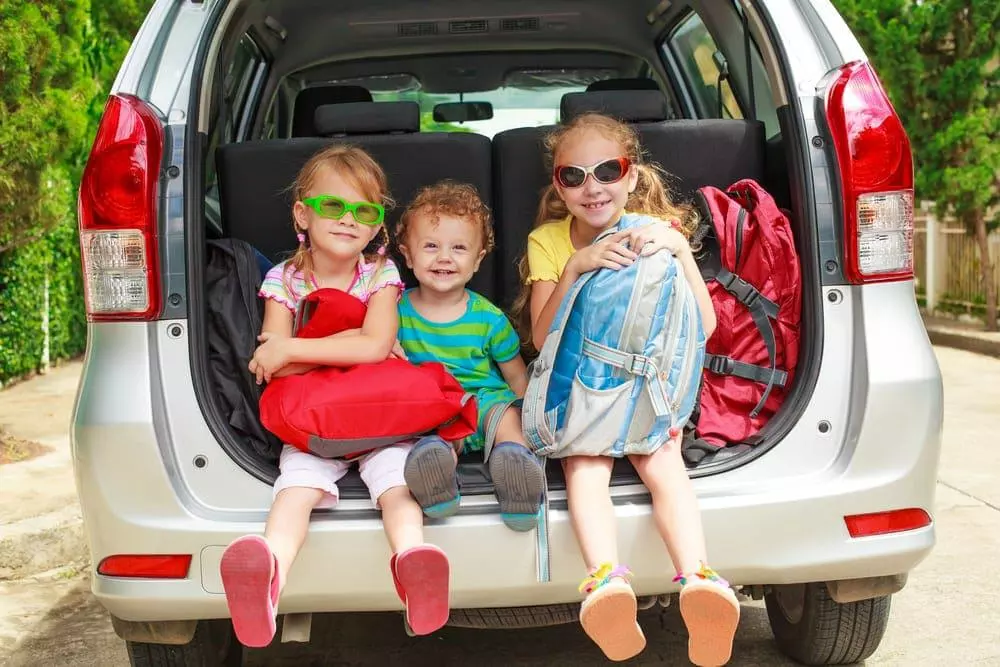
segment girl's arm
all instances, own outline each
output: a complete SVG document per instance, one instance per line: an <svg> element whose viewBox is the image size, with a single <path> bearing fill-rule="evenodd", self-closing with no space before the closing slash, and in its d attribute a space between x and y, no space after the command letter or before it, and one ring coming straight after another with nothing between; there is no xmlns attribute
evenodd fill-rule
<svg viewBox="0 0 1000 667"><path fill-rule="evenodd" d="M570 272L567 266L558 282L544 281L534 282L531 287L530 304L531 331L532 343L536 350L540 351L545 341L560 304L569 291L571 286L578 276Z"/></svg>
<svg viewBox="0 0 1000 667"><path fill-rule="evenodd" d="M257 385L269 380L285 370L284 365L274 367L271 361L260 354L266 346L267 351L273 350L282 345L282 341L291 339L294 322L294 315L284 304L272 299L266 299L261 333L257 339L260 343L248 365L250 372L256 376ZM287 372L280 374L291 374Z"/></svg>
<svg viewBox="0 0 1000 667"><path fill-rule="evenodd" d="M695 261L690 246L687 250L678 256L688 281L696 298L701 316L706 339L710 338L717 326L717 318L708 288Z"/></svg>
<svg viewBox="0 0 1000 667"><path fill-rule="evenodd" d="M348 366L365 363L376 363L387 359L395 342L399 324L397 308L399 288L393 285L384 287L371 296L360 334L314 339L295 338L287 341L287 363L304 363L335 366Z"/></svg>

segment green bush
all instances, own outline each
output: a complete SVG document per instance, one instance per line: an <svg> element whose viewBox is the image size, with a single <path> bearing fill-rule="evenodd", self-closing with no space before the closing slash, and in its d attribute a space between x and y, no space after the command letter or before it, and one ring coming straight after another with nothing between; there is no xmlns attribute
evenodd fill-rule
<svg viewBox="0 0 1000 667"><path fill-rule="evenodd" d="M46 344L50 361L80 355L87 341L75 206L79 180L112 80L152 0L0 0L0 384L38 370L45 364Z"/></svg>

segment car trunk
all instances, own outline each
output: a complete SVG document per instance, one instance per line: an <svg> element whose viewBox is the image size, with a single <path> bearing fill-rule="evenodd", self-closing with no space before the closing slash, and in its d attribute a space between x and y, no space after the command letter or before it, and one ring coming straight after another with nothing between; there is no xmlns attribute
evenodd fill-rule
<svg viewBox="0 0 1000 667"><path fill-rule="evenodd" d="M788 106L776 109L781 131L765 141L761 135L762 180L781 205L790 209L797 248L801 261L803 292L800 353L794 382L780 411L759 433L744 442L737 442L708 455L701 451L694 451L689 462L690 475L697 477L722 473L748 463L778 444L795 424L810 395L818 370L822 339L821 294L817 233L807 212L812 210L811 192L804 167L806 148L789 139L803 136L794 110ZM226 415L210 394L217 385L217 378L212 377L208 342L202 339L192 342L192 367L206 420L223 450L248 472L269 483L277 476L276 457L247 447L245 440L233 426L232 415ZM504 227L507 219L524 215L503 199L503 187L493 189L494 203L502 233L497 234L496 264L510 269L511 260L524 250L525 234L511 235ZM192 205L191 209L200 239L235 235L225 227L227 218L236 215L223 196L221 201L210 201L207 206ZM459 465L459 475L463 493L471 495L492 493L491 481L480 454L462 454ZM191 142L195 148L187 159L219 169L224 163L206 142ZM339 484L342 498L367 498L367 492L355 469ZM628 460L617 460L611 477L613 485L635 484L639 479ZM196 303L192 299L192 338L204 335L208 301L203 298ZM493 279L498 291L493 295L499 303L510 304L510 272ZM562 470L557 461L548 464L548 482L551 489L564 489ZM218 192L218 185L200 178L191 185L200 193ZM218 207L221 211L221 223L210 220L208 213ZM204 262L204 253L199 257L197 247L189 244L193 260ZM192 279L188 290L205 290ZM394 140L389 136L377 140L381 145ZM191 179L201 176L200 170L192 170ZM250 188L246 191L252 196L260 188ZM196 270L191 276L197 278L201 272ZM494 174L489 177L491 181L500 178Z"/></svg>

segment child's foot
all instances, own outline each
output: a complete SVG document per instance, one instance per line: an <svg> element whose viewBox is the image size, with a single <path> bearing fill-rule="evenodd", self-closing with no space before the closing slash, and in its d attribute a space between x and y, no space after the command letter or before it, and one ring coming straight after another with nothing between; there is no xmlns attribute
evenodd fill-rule
<svg viewBox="0 0 1000 667"><path fill-rule="evenodd" d="M421 545L393 555L390 562L390 566L396 591L406 608L406 623L414 635L427 635L445 626L450 614L450 566L446 555L442 550L432 545Z"/></svg>
<svg viewBox="0 0 1000 667"><path fill-rule="evenodd" d="M637 599L627 579L631 573L623 565L613 569L610 564L605 564L584 580L580 587L581 592L586 592L587 596L581 607L580 620L585 632L601 649L609 660L616 661L626 660L640 653L646 647L646 640L637 620Z"/></svg>
<svg viewBox="0 0 1000 667"><path fill-rule="evenodd" d="M702 563L700 569L696 573L678 575L673 581L682 583L680 598L680 611L689 634L689 658L692 663L701 667L716 667L727 664L731 656L733 641L740 617L740 607L734 592L726 581Z"/></svg>
<svg viewBox="0 0 1000 667"><path fill-rule="evenodd" d="M426 436L418 441L407 457L404 469L404 478L412 494L427 516L431 518L445 518L455 514L459 510L460 498L456 472L457 460L453 447L438 436Z"/></svg>
<svg viewBox="0 0 1000 667"><path fill-rule="evenodd" d="M491 452L489 460L489 468L501 510L501 515L504 522L510 529L522 532L531 530L536 527L545 483L544 471L536 458L526 447L514 442L504 442L496 445Z"/></svg>
<svg viewBox="0 0 1000 667"><path fill-rule="evenodd" d="M276 610L280 587L277 562L266 541L258 536L246 536L237 539L226 548L221 559L220 570L227 603L236 636L243 645L256 648L265 647L271 643L276 630Z"/></svg>

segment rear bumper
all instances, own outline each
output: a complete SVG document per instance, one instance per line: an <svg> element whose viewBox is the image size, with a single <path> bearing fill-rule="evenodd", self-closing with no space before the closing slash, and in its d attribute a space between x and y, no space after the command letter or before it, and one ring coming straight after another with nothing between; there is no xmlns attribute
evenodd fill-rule
<svg viewBox="0 0 1000 667"><path fill-rule="evenodd" d="M915 498L908 480L887 480L877 487L859 488L840 479L808 486L810 490L702 500L704 524L713 566L736 585L797 583L897 574L910 571L928 554L934 543L934 526L904 533L859 539L848 537L843 514L885 508L885 494L907 499L905 505L931 508L931 497ZM126 620L149 621L223 617L227 615L218 569L224 545L242 534L262 531L262 523L209 520L178 512L172 516L140 516L89 503L85 512L96 560L114 553L190 553L194 556L188 579L173 581L128 580L94 575L93 592L111 613ZM512 533L492 514L461 516L426 528L426 539L446 550L452 563L452 606L456 608L550 604L580 600L576 588L585 571L565 509L552 508L549 515L552 582L537 584L535 535ZM279 607L283 613L393 610L402 608L394 593L388 568L390 553L378 519L340 519L335 512L315 519L307 543L293 568ZM617 505L620 550L623 561L634 570L637 594L651 594L675 591L669 559L653 523L649 504L640 496Z"/></svg>

